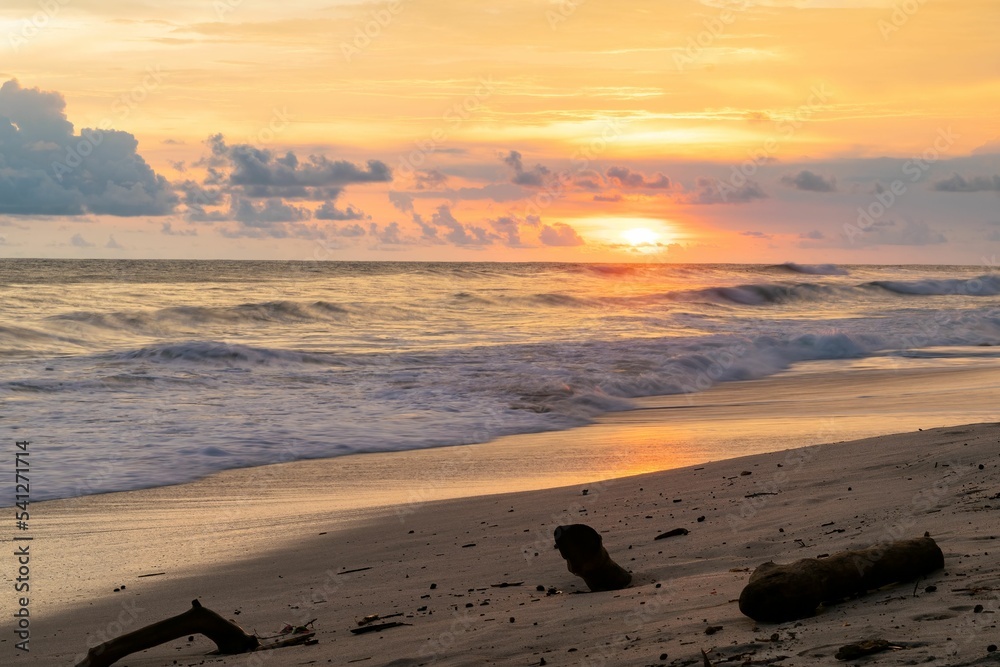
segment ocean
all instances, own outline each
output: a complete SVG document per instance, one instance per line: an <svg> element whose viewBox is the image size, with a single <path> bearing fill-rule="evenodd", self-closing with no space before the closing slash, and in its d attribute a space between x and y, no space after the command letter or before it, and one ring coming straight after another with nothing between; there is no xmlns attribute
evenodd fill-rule
<svg viewBox="0 0 1000 667"><path fill-rule="evenodd" d="M33 501L182 483L225 469L357 453L396 451L488 442L504 435L569 429L587 424L606 412L635 409L638 397L701 393L721 383L767 378L808 362L829 361L846 368L860 360L918 359L922 364L972 365L1000 357L1000 340L1000 275L989 267L777 265L390 263L195 261L9 260L0 260L0 422L7 439L31 441Z"/></svg>

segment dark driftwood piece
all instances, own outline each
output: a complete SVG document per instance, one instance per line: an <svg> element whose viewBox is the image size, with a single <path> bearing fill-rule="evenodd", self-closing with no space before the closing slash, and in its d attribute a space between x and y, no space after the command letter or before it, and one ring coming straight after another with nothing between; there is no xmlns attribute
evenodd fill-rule
<svg viewBox="0 0 1000 667"><path fill-rule="evenodd" d="M753 572L739 599L740 612L757 621L778 623L812 616L820 603L836 601L893 583L911 580L944 567L943 553L932 538L926 537L906 540L862 550L840 552L824 559L805 559L789 564L764 563Z"/></svg>
<svg viewBox="0 0 1000 667"><path fill-rule="evenodd" d="M108 667L125 656L186 636L202 633L216 644L219 652L223 654L235 654L249 652L258 648L259 644L257 637L247 634L237 625L226 620L215 612L201 606L199 600L193 600L191 609L181 614L150 625L91 648L86 658L75 667Z"/></svg>
<svg viewBox="0 0 1000 667"><path fill-rule="evenodd" d="M554 532L556 546L567 563L568 571L582 578L593 592L623 589L631 583L632 575L613 561L604 547L599 532L584 524L573 524L566 526L558 526Z"/></svg>

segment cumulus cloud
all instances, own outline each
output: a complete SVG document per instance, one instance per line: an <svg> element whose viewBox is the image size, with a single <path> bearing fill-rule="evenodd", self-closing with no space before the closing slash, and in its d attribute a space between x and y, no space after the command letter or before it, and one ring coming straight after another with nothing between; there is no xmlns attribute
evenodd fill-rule
<svg viewBox="0 0 1000 667"><path fill-rule="evenodd" d="M401 230L397 222L392 222L385 225L380 228L378 224L373 222L369 227L369 234L376 239L379 243L393 245L399 245L405 243Z"/></svg>
<svg viewBox="0 0 1000 667"><path fill-rule="evenodd" d="M391 170L385 163L378 160L369 160L364 168L346 160L333 160L321 155L311 155L303 161L292 151L281 153L244 144L229 146L222 135L215 135L208 140L213 154L207 165L218 168L228 163L229 173L224 178L227 185L238 189L243 196L254 198L267 198L302 199L320 201L336 198L345 186L360 183L387 182L392 180Z"/></svg>
<svg viewBox="0 0 1000 667"><path fill-rule="evenodd" d="M642 173L630 170L629 167L617 166L607 169L606 174L608 180L622 188L641 189L669 189L671 185L670 179L663 174L658 172L653 179L647 179Z"/></svg>
<svg viewBox="0 0 1000 667"><path fill-rule="evenodd" d="M9 80L0 87L0 213L30 215L58 215L75 216L89 213L119 216L164 215L172 212L177 202L176 196L167 180L154 172L137 152L138 143L132 134L103 127L96 129L83 129L78 135L66 116L64 99L60 93L22 87L17 80Z"/></svg>
<svg viewBox="0 0 1000 667"><path fill-rule="evenodd" d="M932 186L933 190L944 192L953 192L964 193L988 191L995 191L1000 192L1000 175L986 176L976 176L969 178L964 177L957 173L953 173L951 177L937 181Z"/></svg>
<svg viewBox="0 0 1000 667"><path fill-rule="evenodd" d="M540 164L536 164L531 170L525 170L523 165L521 153L512 149L503 159L503 162L509 166L514 172L511 182L515 184L531 187L539 187L543 185L551 173L549 169Z"/></svg>
<svg viewBox="0 0 1000 667"><path fill-rule="evenodd" d="M539 240L544 244L548 246L576 246L583 245L585 242L573 228L566 223L557 222L552 225L544 225L541 230L539 236Z"/></svg>
<svg viewBox="0 0 1000 667"><path fill-rule="evenodd" d="M315 218L322 220L342 221L351 220L361 220L367 218L366 214L350 205L344 210L338 209L332 201L327 201L315 211Z"/></svg>
<svg viewBox="0 0 1000 667"><path fill-rule="evenodd" d="M444 240L458 246L482 246L491 244L497 237L484 228L472 225L464 225L455 218L447 205L440 205L432 216L432 223L445 231Z"/></svg>
<svg viewBox="0 0 1000 667"><path fill-rule="evenodd" d="M701 205L732 204L747 203L756 199L764 199L768 196L755 181L748 180L739 187L728 182L706 177L699 177L696 182L697 189L683 197L682 201L687 203Z"/></svg>
<svg viewBox="0 0 1000 667"><path fill-rule="evenodd" d="M780 181L784 184L799 190L811 192L833 192L837 190L836 178L832 177L828 178L809 170L802 170L796 174L783 176Z"/></svg>
<svg viewBox="0 0 1000 667"><path fill-rule="evenodd" d="M108 240L104 248L120 250L125 248L119 244L116 240L113 235L109 235Z"/></svg>

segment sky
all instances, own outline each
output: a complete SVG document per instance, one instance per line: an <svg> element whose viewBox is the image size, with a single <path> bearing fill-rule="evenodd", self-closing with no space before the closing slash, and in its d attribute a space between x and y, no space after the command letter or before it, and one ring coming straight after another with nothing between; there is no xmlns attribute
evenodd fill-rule
<svg viewBox="0 0 1000 667"><path fill-rule="evenodd" d="M911 263L997 265L1000 243L1000 7L996 0L466 0L318 1L206 0L5 0L0 11L0 257L488 261Z"/></svg>

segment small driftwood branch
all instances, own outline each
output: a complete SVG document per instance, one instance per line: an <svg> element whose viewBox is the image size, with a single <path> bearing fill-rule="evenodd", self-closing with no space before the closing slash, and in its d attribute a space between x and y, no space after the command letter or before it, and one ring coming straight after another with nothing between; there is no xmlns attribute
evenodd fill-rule
<svg viewBox="0 0 1000 667"><path fill-rule="evenodd" d="M235 654L253 651L260 645L256 636L246 634L238 625L226 620L215 612L201 606L197 599L192 601L192 608L181 614L150 625L91 648L86 658L75 667L107 667L126 656L188 635L201 634L213 641L221 654Z"/></svg>
<svg viewBox="0 0 1000 667"><path fill-rule="evenodd" d="M824 559L805 559L789 564L764 563L753 572L739 599L740 612L757 621L777 623L810 617L821 603L836 601L893 583L912 580L944 567L944 554L932 538L926 537L900 541L867 549L841 552Z"/></svg>
<svg viewBox="0 0 1000 667"><path fill-rule="evenodd" d="M630 573L613 561L604 547L599 533L590 526L583 524L574 524L566 526L558 526L554 532L556 546L567 563L568 571L583 578L592 592L623 589L631 583L632 577Z"/></svg>

